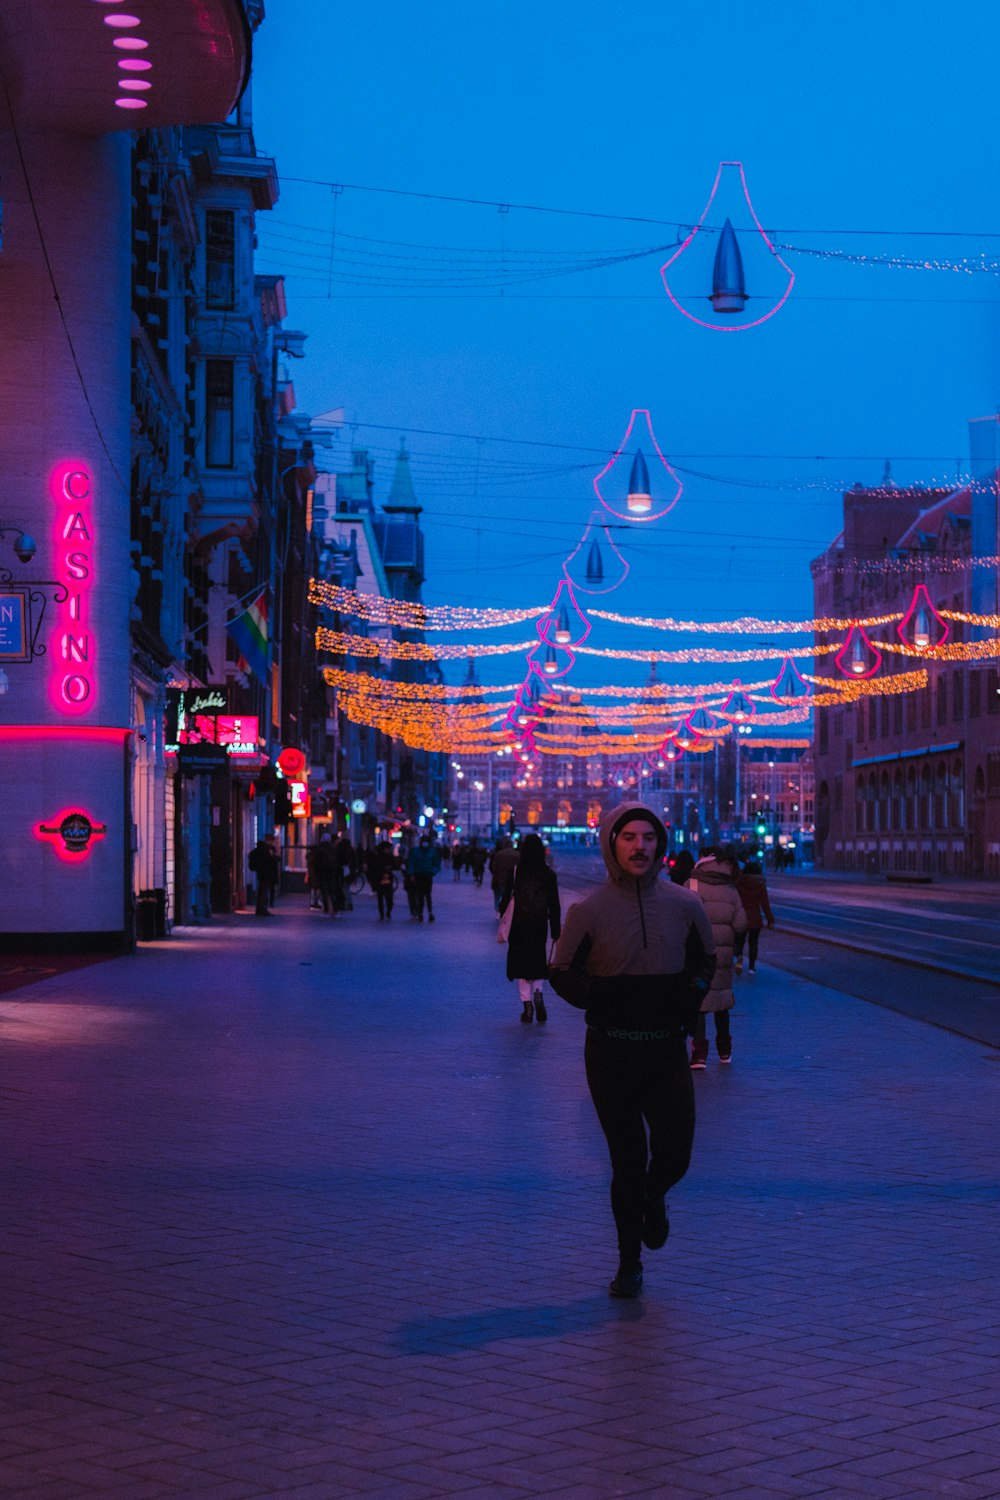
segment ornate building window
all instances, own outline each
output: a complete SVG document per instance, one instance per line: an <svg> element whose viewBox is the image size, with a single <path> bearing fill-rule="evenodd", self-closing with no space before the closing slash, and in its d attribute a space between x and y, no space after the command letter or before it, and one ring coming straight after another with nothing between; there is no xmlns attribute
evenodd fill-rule
<svg viewBox="0 0 1000 1500"><path fill-rule="evenodd" d="M234 461L234 368L232 360L206 360L205 373L205 461L209 468L232 468Z"/></svg>
<svg viewBox="0 0 1000 1500"><path fill-rule="evenodd" d="M205 216L206 256L206 306L211 309L232 310L235 306L236 267L235 262L235 214L233 210L208 209Z"/></svg>

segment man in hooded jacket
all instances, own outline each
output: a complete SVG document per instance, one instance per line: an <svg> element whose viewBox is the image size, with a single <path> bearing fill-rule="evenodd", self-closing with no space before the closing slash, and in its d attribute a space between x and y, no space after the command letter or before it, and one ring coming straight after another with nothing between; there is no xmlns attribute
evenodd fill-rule
<svg viewBox="0 0 1000 1500"><path fill-rule="evenodd" d="M585 1058L588 1086L608 1144L612 1167L611 1203L617 1229L620 1264L609 1290L616 1297L636 1297L642 1285L641 1244L660 1249L669 1232L664 1199L666 1191L683 1177L689 1165L694 1131L694 1095L685 1047L715 969L713 933L701 901L690 892L659 878L667 843L666 829L653 811L640 803L624 803L603 816L599 839L609 878L601 887L570 908L555 954L550 979L554 991L586 1014Z"/></svg>

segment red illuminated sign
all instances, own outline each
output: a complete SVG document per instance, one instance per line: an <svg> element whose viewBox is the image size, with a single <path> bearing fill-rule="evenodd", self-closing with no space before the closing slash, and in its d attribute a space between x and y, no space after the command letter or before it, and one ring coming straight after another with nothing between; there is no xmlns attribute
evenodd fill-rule
<svg viewBox="0 0 1000 1500"><path fill-rule="evenodd" d="M206 742L224 746L231 757L258 756L259 720L257 716L245 715L208 715L196 714L178 734L178 743L189 744Z"/></svg>
<svg viewBox="0 0 1000 1500"><path fill-rule="evenodd" d="M305 772L306 760L304 753L296 747L284 747L278 757L277 762L280 769L289 780L302 778Z"/></svg>
<svg viewBox="0 0 1000 1500"><path fill-rule="evenodd" d="M96 705L96 642L90 618L90 598L94 583L93 477L87 464L73 459L56 465L51 477L51 492L55 507L54 546L55 574L64 585L63 595L57 598L57 623L51 647L53 700L58 710L68 714L90 712Z"/></svg>

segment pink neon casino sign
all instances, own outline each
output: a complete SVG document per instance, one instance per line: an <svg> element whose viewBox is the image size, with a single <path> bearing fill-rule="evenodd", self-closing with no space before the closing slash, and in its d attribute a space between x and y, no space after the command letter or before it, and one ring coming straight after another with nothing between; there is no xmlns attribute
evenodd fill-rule
<svg viewBox="0 0 1000 1500"><path fill-rule="evenodd" d="M93 710L96 702L96 641L91 620L91 601L94 582L94 488L92 471L84 461L70 460L58 464L52 472L50 486L55 509L53 548L55 575L65 587L56 598L56 627L50 644L51 670L51 697L56 709L65 714L80 714Z"/></svg>

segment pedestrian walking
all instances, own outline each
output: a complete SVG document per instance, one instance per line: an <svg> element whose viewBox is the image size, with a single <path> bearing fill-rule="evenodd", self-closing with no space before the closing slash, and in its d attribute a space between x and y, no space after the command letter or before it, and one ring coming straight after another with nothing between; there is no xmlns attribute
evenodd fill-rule
<svg viewBox="0 0 1000 1500"><path fill-rule="evenodd" d="M495 909L499 912L500 904L509 874L518 861L518 854L509 838L501 838L497 843L489 860L489 867L491 875L491 888L493 893Z"/></svg>
<svg viewBox="0 0 1000 1500"><path fill-rule="evenodd" d="M324 912L332 918L336 918L341 908L343 899L340 860L335 846L329 835L322 835L317 852L317 871L323 908Z"/></svg>
<svg viewBox="0 0 1000 1500"><path fill-rule="evenodd" d="M757 964L760 934L765 920L769 929L775 925L765 877L761 865L755 860L747 860L736 882L736 890L745 911L747 922L746 932L736 932L734 936L734 973L739 976L743 970L743 956L745 942L748 948L748 976L755 973Z"/></svg>
<svg viewBox="0 0 1000 1500"><path fill-rule="evenodd" d="M270 885L272 852L266 838L260 837L248 857L248 867L254 876L255 892L255 916L260 917L269 915L268 896Z"/></svg>
<svg viewBox="0 0 1000 1500"><path fill-rule="evenodd" d="M339 885L340 909L346 911L354 909L350 892L351 884L356 872L356 863L354 847L345 831L340 836L335 846L335 855L339 868Z"/></svg>
<svg viewBox="0 0 1000 1500"><path fill-rule="evenodd" d="M314 844L308 847L306 853L306 876L310 899L310 910L321 910L321 902L320 883L318 869L318 846Z"/></svg>
<svg viewBox="0 0 1000 1500"><path fill-rule="evenodd" d="M610 810L601 821L600 846L608 874L604 884L568 910L549 976L554 991L586 1014L585 1062L588 1086L608 1146L612 1169L611 1202L617 1232L619 1267L609 1289L615 1297L635 1298L642 1287L641 1247L662 1248L669 1233L665 1193L686 1174L690 1161L695 1125L694 1093L685 1044L708 989L715 969L713 932L703 905L691 892L659 878L667 843L666 830L654 811L635 801Z"/></svg>
<svg viewBox="0 0 1000 1500"><path fill-rule="evenodd" d="M685 885L693 870L695 861L689 850L682 849L668 861L668 871L670 880L677 885Z"/></svg>
<svg viewBox="0 0 1000 1500"><path fill-rule="evenodd" d="M378 906L378 921L391 920L394 894L394 877L396 866L396 860L390 841L382 841L368 860L368 869L369 881L376 895Z"/></svg>
<svg viewBox="0 0 1000 1500"><path fill-rule="evenodd" d="M506 971L508 980L516 980L522 1007L521 1022L530 1025L534 1019L543 1024L548 1020L542 985L549 972L548 953L549 939L558 940L561 929L561 914L557 877L546 861L546 849L538 835L529 833L522 842L519 861L511 870L500 903L501 919L513 900L513 911L507 943Z"/></svg>
<svg viewBox="0 0 1000 1500"><path fill-rule="evenodd" d="M461 878L461 874L465 861L465 847L460 841L455 841L451 850L451 860L453 876L453 882L459 882Z"/></svg>
<svg viewBox="0 0 1000 1500"><path fill-rule="evenodd" d="M272 833L265 840L268 856L265 862L265 877L267 885L267 905L271 908L275 904L280 891L281 879L281 849L278 833Z"/></svg>
<svg viewBox="0 0 1000 1500"><path fill-rule="evenodd" d="M735 1002L732 986L733 953L736 934L746 931L747 919L735 885L740 865L734 852L722 850L710 852L695 865L686 887L701 898L711 924L717 961L710 988L702 1003L693 1040L690 1062L691 1069L700 1071L705 1069L709 1048L707 1033L707 1014L714 1015L716 1043L720 1063L728 1064L732 1062L732 1042L729 1013Z"/></svg>
<svg viewBox="0 0 1000 1500"><path fill-rule="evenodd" d="M419 843L410 853L407 864L407 871L413 882L414 901L417 921L423 922L425 904L429 923L435 921L432 903L432 892L433 880L441 868L441 855L437 848L433 846L429 837L425 835L420 839Z"/></svg>
<svg viewBox="0 0 1000 1500"><path fill-rule="evenodd" d="M468 854L468 861L470 869L477 887L482 887L488 857L485 849L474 839Z"/></svg>

